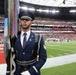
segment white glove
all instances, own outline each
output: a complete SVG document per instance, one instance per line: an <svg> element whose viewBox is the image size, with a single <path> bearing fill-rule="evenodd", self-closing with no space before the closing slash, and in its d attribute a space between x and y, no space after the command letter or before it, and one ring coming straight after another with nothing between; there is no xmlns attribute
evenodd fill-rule
<svg viewBox="0 0 76 75"><path fill-rule="evenodd" d="M22 75L32 75L27 71L25 71L20 74Z"/></svg>

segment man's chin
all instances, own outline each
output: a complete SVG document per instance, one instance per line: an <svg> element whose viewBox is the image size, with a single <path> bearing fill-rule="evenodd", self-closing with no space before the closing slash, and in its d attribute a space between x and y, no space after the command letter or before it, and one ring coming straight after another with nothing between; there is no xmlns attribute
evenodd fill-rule
<svg viewBox="0 0 76 75"><path fill-rule="evenodd" d="M31 26L20 26L24 29L27 29Z"/></svg>
<svg viewBox="0 0 76 75"><path fill-rule="evenodd" d="M28 29L30 27L23 26L25 27L21 27L24 29Z"/></svg>

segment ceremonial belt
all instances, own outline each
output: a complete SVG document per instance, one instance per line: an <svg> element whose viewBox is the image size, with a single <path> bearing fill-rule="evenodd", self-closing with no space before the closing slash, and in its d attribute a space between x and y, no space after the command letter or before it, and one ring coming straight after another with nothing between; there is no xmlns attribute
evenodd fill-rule
<svg viewBox="0 0 76 75"><path fill-rule="evenodd" d="M38 59L32 59L34 60L26 61L22 61L16 60L18 64L22 66L26 66L34 64L37 60Z"/></svg>

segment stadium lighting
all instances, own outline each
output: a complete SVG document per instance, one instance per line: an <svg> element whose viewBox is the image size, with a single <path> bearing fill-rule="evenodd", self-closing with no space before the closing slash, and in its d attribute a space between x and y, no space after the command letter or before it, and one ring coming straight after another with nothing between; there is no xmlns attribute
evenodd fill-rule
<svg viewBox="0 0 76 75"><path fill-rule="evenodd" d="M55 13L56 13L56 10L53 10L50 12Z"/></svg>
<svg viewBox="0 0 76 75"><path fill-rule="evenodd" d="M31 8L25 7L18 7L21 9L26 10L35 11L35 8Z"/></svg>
<svg viewBox="0 0 76 75"><path fill-rule="evenodd" d="M56 10L57 13L59 13L59 10Z"/></svg>
<svg viewBox="0 0 76 75"><path fill-rule="evenodd" d="M52 12L52 10L51 10L48 12Z"/></svg>
<svg viewBox="0 0 76 75"><path fill-rule="evenodd" d="M37 9L36 11L42 12L42 9Z"/></svg>
<svg viewBox="0 0 76 75"><path fill-rule="evenodd" d="M28 10L32 11L36 11L35 10L34 8L28 8Z"/></svg>
<svg viewBox="0 0 76 75"><path fill-rule="evenodd" d="M49 12L48 8L47 10L43 10L43 12L49 13Z"/></svg>
<svg viewBox="0 0 76 75"><path fill-rule="evenodd" d="M76 10L71 10L68 12L75 13L76 11Z"/></svg>
<svg viewBox="0 0 76 75"><path fill-rule="evenodd" d="M26 7L20 7L20 9L27 10L29 9Z"/></svg>
<svg viewBox="0 0 76 75"><path fill-rule="evenodd" d="M49 12L48 8L47 10L38 9L35 11L44 12L48 13Z"/></svg>
<svg viewBox="0 0 76 75"><path fill-rule="evenodd" d="M52 10L49 12L55 13L59 13L59 10Z"/></svg>

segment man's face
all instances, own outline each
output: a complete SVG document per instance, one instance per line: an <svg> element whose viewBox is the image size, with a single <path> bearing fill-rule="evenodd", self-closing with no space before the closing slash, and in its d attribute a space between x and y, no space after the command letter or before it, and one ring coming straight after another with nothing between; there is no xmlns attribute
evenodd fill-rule
<svg viewBox="0 0 76 75"><path fill-rule="evenodd" d="M27 19L21 19L20 21L22 29L29 29L32 23L32 21Z"/></svg>

